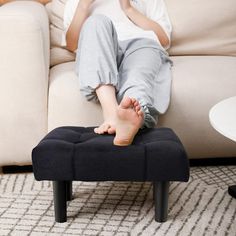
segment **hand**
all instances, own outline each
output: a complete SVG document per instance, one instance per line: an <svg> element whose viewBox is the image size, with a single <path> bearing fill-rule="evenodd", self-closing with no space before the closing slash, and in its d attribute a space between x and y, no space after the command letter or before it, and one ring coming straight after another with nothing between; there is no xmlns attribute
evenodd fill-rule
<svg viewBox="0 0 236 236"><path fill-rule="evenodd" d="M50 0L33 0L40 3L44 5L46 5L48 3L52 1ZM0 6L6 3L11 2L16 0L0 0Z"/></svg>
<svg viewBox="0 0 236 236"><path fill-rule="evenodd" d="M0 6L6 3L13 1L14 0L0 0Z"/></svg>
<svg viewBox="0 0 236 236"><path fill-rule="evenodd" d="M119 0L121 8L123 11L127 11L128 9L132 7L130 3L130 0Z"/></svg>
<svg viewBox="0 0 236 236"><path fill-rule="evenodd" d="M48 3L52 1L50 0L35 0L37 1L44 5L46 5Z"/></svg>
<svg viewBox="0 0 236 236"><path fill-rule="evenodd" d="M90 6L95 0L80 0L78 5L82 7L84 9L88 9Z"/></svg>

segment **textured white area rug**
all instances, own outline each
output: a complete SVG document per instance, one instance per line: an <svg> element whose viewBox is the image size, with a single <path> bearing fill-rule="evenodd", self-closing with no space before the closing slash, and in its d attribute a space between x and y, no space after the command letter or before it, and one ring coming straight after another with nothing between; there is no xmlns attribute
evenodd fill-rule
<svg viewBox="0 0 236 236"><path fill-rule="evenodd" d="M216 167L192 167L190 179L188 183L171 182L170 188L169 203L168 221L164 223L158 223L154 221L154 207L152 199L152 187L150 183L130 182L73 182L74 200L68 203L68 221L65 223L54 223L54 214L51 182L47 181L36 182L32 173L26 174L14 174L0 175L0 235L85 235L121 235L143 235L147 236L156 235L160 236L165 235L195 235L199 236L204 235L217 235L221 236L226 235L236 235L236 199L233 199L227 192L228 185L236 184L236 167L232 166L220 166Z"/></svg>

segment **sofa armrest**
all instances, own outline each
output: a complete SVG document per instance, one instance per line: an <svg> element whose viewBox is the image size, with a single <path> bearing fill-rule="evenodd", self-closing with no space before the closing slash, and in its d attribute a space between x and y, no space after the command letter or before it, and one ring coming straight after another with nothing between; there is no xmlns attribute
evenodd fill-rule
<svg viewBox="0 0 236 236"><path fill-rule="evenodd" d="M45 66L47 71L49 71L49 52L50 48L49 27L49 21L46 9L43 5L37 2L24 0L22 1L14 1L6 4L0 7L0 36L1 34L0 40L1 44L0 46L4 48L5 47L6 52L9 49L7 45L10 47L10 43L15 44L18 40L18 36L25 33L26 38L28 33L37 31L41 41L39 42L42 44L35 44L32 46L42 48L43 57ZM8 43L4 45L6 38L11 41L6 41ZM0 51L2 56L2 54L5 51Z"/></svg>
<svg viewBox="0 0 236 236"><path fill-rule="evenodd" d="M31 163L31 153L32 149L47 132L47 104L48 90L49 68L49 22L47 13L45 8L42 4L32 1L13 1L0 7L0 109L0 166L5 165L22 165Z"/></svg>

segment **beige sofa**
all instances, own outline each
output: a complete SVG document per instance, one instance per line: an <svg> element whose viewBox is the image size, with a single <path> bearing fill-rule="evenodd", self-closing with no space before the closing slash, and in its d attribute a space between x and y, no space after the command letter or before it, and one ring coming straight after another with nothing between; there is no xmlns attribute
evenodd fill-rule
<svg viewBox="0 0 236 236"><path fill-rule="evenodd" d="M74 63L75 55L64 48L60 41L63 7L66 0L54 0L45 7L39 3L28 1L18 1L9 3L0 7L0 166L9 165L24 165L31 164L31 150L47 132L56 127L65 125L84 126L92 126L100 124L102 116L99 105L87 102L81 95L79 91L78 79L74 71ZM236 4L235 0L229 0L225 3L221 0L212 0L208 1L200 0L166 0L167 8L173 25L172 44L169 52L174 64L172 69L173 75L171 104L166 114L159 119L159 126L171 127L179 136L185 146L190 158L225 157L236 157L236 145L219 134L211 127L208 117L209 109L216 103L223 99L236 94Z"/></svg>

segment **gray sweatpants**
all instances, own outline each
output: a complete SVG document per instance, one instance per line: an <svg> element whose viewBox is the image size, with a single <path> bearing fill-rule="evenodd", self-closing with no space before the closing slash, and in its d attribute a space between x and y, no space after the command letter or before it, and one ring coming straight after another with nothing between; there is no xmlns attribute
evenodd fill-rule
<svg viewBox="0 0 236 236"><path fill-rule="evenodd" d="M138 38L126 40L118 40L116 30L111 20L103 14L96 14L88 17L82 26L78 43L78 47L76 53L76 61L75 72L79 79L80 89L82 93L88 100L98 102L95 90L100 84L108 84L113 85L116 89L116 95L118 103L126 96L136 98L139 102L144 113L144 123L142 128L147 127L155 127L157 123L158 115L164 113L168 106L170 97L171 75L171 61L165 51L159 46L155 40L144 38Z"/></svg>

